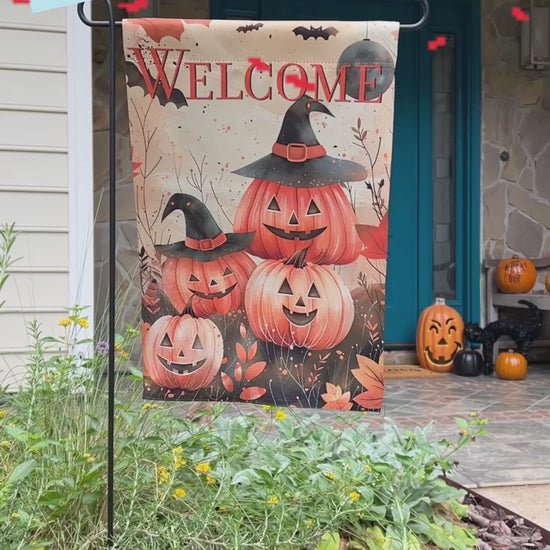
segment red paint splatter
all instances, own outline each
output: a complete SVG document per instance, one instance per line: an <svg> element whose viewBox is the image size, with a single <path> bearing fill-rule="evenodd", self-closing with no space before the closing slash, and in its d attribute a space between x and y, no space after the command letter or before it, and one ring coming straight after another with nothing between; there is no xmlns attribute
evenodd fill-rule
<svg viewBox="0 0 550 550"><path fill-rule="evenodd" d="M435 38L435 40L428 41L428 50L435 51L438 47L447 45L446 44L446 37L444 36L439 36Z"/></svg>
<svg viewBox="0 0 550 550"><path fill-rule="evenodd" d="M518 21L529 21L530 18L528 14L523 11L520 7L516 6L511 8L511 13L514 18Z"/></svg>
<svg viewBox="0 0 550 550"><path fill-rule="evenodd" d="M15 4L30 4L30 0L13 0L11 1Z"/></svg>
<svg viewBox="0 0 550 550"><path fill-rule="evenodd" d="M134 0L131 2L119 2L117 5L118 8L125 9L129 13L136 13L141 10L148 7L148 0Z"/></svg>
<svg viewBox="0 0 550 550"><path fill-rule="evenodd" d="M295 85L297 87L305 88L307 91L314 92L314 83L309 83L307 79L303 79L296 75L287 75L285 80L287 83Z"/></svg>
<svg viewBox="0 0 550 550"><path fill-rule="evenodd" d="M255 68L259 71L268 71L269 69L269 65L264 62L259 58L255 57L250 57L249 59L248 57L248 62Z"/></svg>

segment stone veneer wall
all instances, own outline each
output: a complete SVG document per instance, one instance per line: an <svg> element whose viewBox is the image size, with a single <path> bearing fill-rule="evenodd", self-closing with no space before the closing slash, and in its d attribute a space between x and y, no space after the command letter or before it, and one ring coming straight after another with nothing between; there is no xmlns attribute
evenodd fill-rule
<svg viewBox="0 0 550 550"><path fill-rule="evenodd" d="M550 71L530 71L519 69L519 25L511 16L511 7L515 5L527 6L526 0L482 0L482 60L483 74L482 103L482 216L484 257L501 258L514 253L532 257L550 255ZM119 71L117 85L118 101L117 222L117 295L129 293L120 301L121 323L135 319L139 306L139 290L137 246L126 98L122 51L119 40ZM108 97L106 31L98 29L93 32L95 200L97 211L95 245L97 304L101 311L107 301L108 188L107 144L108 140ZM208 0L187 0L182 10L177 4L164 5L159 16L169 17L208 18ZM395 352L393 362L411 362L415 356ZM504 163L499 157L505 150L511 157ZM543 281L542 273L539 288Z"/></svg>
<svg viewBox="0 0 550 550"><path fill-rule="evenodd" d="M482 153L483 232L485 257L500 259L515 254L531 257L550 256L550 70L521 70L519 59L519 24L511 16L511 7L519 4L526 8L528 3L515 0L482 0L482 55L483 77L482 117L483 121ZM500 157L503 152L509 153L509 160L503 161ZM541 272L538 287L545 281Z"/></svg>

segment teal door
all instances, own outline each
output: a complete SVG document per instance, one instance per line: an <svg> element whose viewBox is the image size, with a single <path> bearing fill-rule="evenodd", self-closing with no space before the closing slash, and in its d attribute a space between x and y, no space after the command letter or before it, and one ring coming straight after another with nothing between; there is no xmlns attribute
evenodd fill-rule
<svg viewBox="0 0 550 550"><path fill-rule="evenodd" d="M457 309L467 321L477 321L479 317L479 251L480 61L479 0L430 0L431 15L427 25L419 31L400 33L396 80L393 155L390 198L388 275L386 294L386 349L414 348L416 325L420 312L440 296ZM284 0L211 0L211 17L261 20L394 20L409 23L419 20L421 6L414 0ZM433 51L428 49L428 42L437 36L445 36L446 44Z"/></svg>

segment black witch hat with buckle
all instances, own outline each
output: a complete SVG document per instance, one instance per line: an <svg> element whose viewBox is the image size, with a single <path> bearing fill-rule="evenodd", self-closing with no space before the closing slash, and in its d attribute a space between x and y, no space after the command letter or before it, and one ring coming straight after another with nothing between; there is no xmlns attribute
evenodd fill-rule
<svg viewBox="0 0 550 550"><path fill-rule="evenodd" d="M251 178L266 180L294 187L319 187L331 184L364 180L367 176L367 172L363 166L355 162L327 156L325 148L319 144L312 127L309 117L311 112L319 112L334 116L325 105L305 95L292 104L285 114L279 135L273 147L271 153L252 163L232 172L239 175Z"/></svg>
<svg viewBox="0 0 550 550"><path fill-rule="evenodd" d="M175 258L185 257L204 262L215 260L230 253L242 251L249 246L256 232L238 233L223 233L205 204L191 194L175 193L169 200L162 215L162 221L174 211L179 210L183 212L185 219L186 236L185 240L163 245L156 245L155 249L165 256Z"/></svg>

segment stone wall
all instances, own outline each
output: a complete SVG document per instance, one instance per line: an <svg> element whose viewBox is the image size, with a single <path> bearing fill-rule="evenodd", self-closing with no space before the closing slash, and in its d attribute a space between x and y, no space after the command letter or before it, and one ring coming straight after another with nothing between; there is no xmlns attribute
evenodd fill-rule
<svg viewBox="0 0 550 550"><path fill-rule="evenodd" d="M520 5L526 9L528 3L515 0L482 0L482 65L483 69L482 114L483 125L482 142L482 159L483 231L485 257L500 259L515 254L531 257L550 256L550 71L521 70L519 59L519 24L511 16L511 6ZM538 288L543 285L545 273L540 273Z"/></svg>

